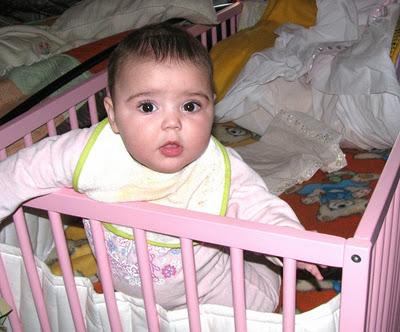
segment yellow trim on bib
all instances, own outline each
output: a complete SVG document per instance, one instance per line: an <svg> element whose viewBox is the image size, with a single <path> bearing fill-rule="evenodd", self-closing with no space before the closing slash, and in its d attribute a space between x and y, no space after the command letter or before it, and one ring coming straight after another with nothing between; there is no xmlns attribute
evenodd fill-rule
<svg viewBox="0 0 400 332"><path fill-rule="evenodd" d="M74 171L72 184L75 191L78 191L78 184L79 178L83 168L85 162L90 152L91 148L92 148L101 132L108 123L108 118L105 118L100 122L94 130L84 148L79 159L76 167Z"/></svg>
<svg viewBox="0 0 400 332"><path fill-rule="evenodd" d="M116 228L113 224L109 223L103 223L104 227L105 228L109 231L116 235L129 240L134 240L134 236L130 234L120 230ZM146 242L150 245L161 247L174 249L178 249L180 248L180 244L170 244L149 240ZM194 245L198 245L198 243L194 243Z"/></svg>
<svg viewBox="0 0 400 332"><path fill-rule="evenodd" d="M219 148L223 155L225 168L225 173L224 188L222 200L221 207L219 215L221 216L225 216L227 211L230 191L231 177L231 166L229 157L226 149L216 138L212 137L214 141Z"/></svg>

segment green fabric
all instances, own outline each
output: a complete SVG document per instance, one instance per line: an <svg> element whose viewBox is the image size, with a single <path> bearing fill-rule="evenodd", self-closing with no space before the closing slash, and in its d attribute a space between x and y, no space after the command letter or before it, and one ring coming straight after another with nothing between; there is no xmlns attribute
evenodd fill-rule
<svg viewBox="0 0 400 332"><path fill-rule="evenodd" d="M67 72L80 64L78 60L68 55L62 54L58 54L28 66L25 65L16 67L9 71L5 77L14 82L14 83L24 95L29 96L43 88ZM56 94L90 77L90 73L86 72L69 82L56 92Z"/></svg>
<svg viewBox="0 0 400 332"><path fill-rule="evenodd" d="M81 172L92 147L95 143L98 137L103 129L108 123L108 118L106 118L100 122L91 135L79 159L73 175L73 187L75 191L79 192L79 186L78 188L79 179Z"/></svg>

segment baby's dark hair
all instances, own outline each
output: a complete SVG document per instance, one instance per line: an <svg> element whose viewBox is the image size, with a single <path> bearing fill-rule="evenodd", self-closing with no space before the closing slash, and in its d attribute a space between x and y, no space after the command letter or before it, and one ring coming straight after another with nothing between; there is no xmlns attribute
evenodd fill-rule
<svg viewBox="0 0 400 332"><path fill-rule="evenodd" d="M116 48L111 54L108 65L108 84L111 96L114 96L115 83L120 70L126 61L133 58L151 58L156 61L162 62L166 60L172 60L192 63L196 65L205 67L209 75L211 88L213 89L213 72L211 60L207 50L197 39L187 32L180 28L167 23L159 23L145 26L134 31L127 36Z"/></svg>

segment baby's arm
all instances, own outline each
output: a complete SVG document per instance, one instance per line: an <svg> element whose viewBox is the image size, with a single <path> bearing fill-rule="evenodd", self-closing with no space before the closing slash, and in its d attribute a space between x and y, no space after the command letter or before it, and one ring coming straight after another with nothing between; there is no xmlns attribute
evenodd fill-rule
<svg viewBox="0 0 400 332"><path fill-rule="evenodd" d="M62 187L71 187L73 172L78 159L90 133L90 129L83 129L81 130L74 130L62 135L47 138L27 148L21 150L15 154L0 162L0 221L12 213L20 204L29 199L53 192Z"/></svg>
<svg viewBox="0 0 400 332"><path fill-rule="evenodd" d="M230 198L229 207L226 215L244 220L254 221L271 225L290 227L298 229L304 229L291 207L283 200L269 192L262 178L239 158L236 158L237 154L233 151L231 159L232 175ZM323 278L316 264L297 261L297 268L306 270L312 274L317 280L322 280ZM278 264L282 263L277 259L271 259Z"/></svg>

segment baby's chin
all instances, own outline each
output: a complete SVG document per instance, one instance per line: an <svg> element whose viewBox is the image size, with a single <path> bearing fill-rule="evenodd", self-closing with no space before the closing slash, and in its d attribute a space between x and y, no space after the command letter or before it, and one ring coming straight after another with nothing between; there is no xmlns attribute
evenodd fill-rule
<svg viewBox="0 0 400 332"><path fill-rule="evenodd" d="M161 160L157 163L140 163L144 166L156 172L161 173L170 174L177 173L183 169L188 165L191 163L183 163L172 160L166 161L161 161Z"/></svg>
<svg viewBox="0 0 400 332"><path fill-rule="evenodd" d="M150 168L153 170L160 173L172 174L177 173L184 169L186 166L190 164L189 162L189 164L185 164L174 166L169 166L164 165L160 167L156 167Z"/></svg>

